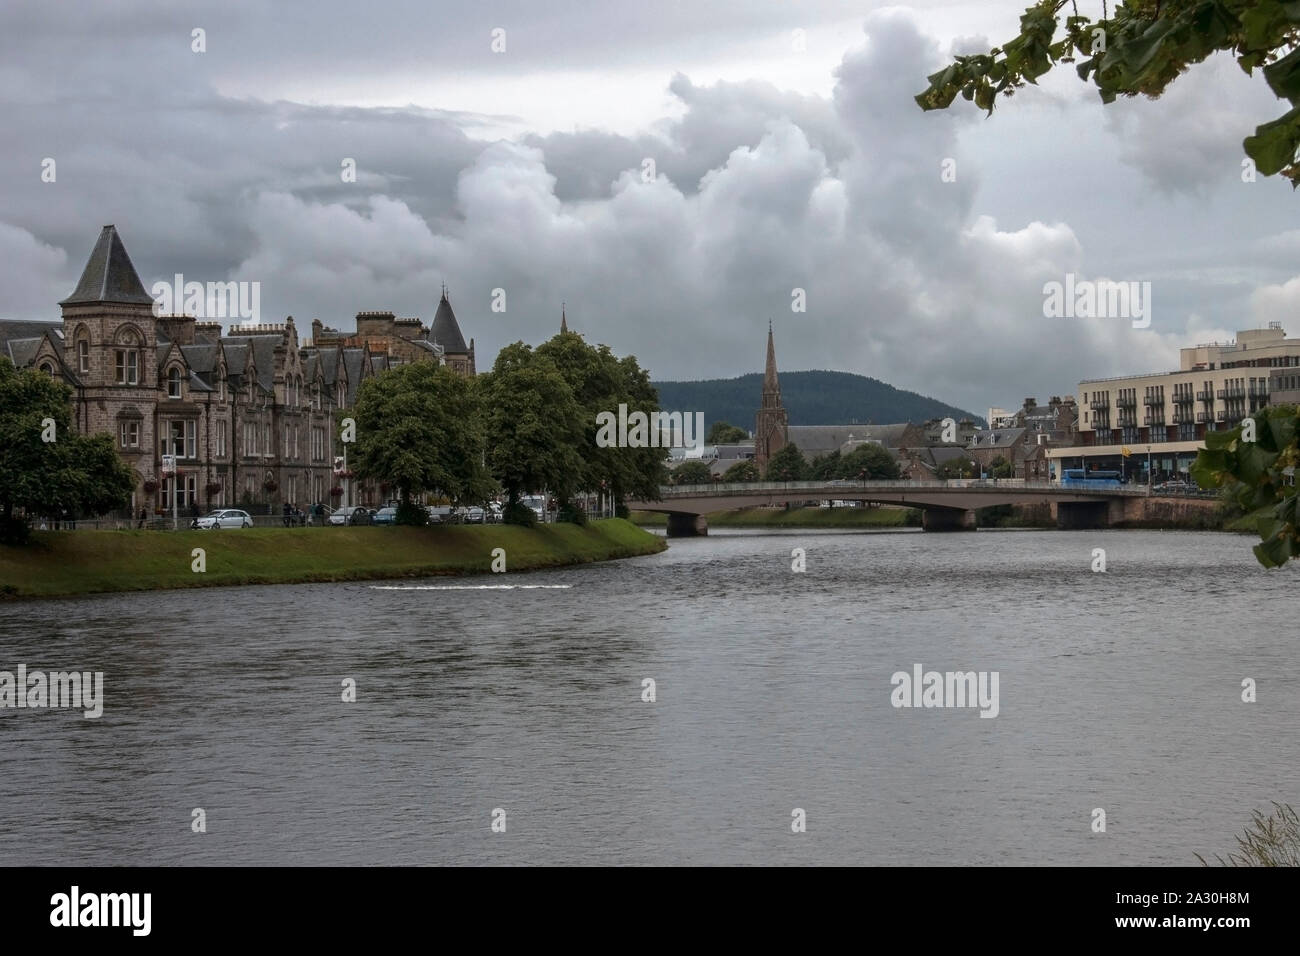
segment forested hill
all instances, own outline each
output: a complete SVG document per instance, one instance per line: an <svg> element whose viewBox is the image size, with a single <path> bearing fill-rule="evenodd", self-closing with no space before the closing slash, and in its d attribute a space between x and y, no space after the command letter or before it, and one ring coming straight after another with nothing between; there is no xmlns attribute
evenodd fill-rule
<svg viewBox="0 0 1300 956"><path fill-rule="evenodd" d="M969 418L982 425L983 417L916 393L897 389L881 381L852 373L820 371L780 372L782 400L791 425L820 425L858 423L887 424L911 421L917 424L937 417ZM762 374L753 373L731 379L652 383L658 389L661 409L672 411L704 411L706 426L721 419L751 432L761 397Z"/></svg>

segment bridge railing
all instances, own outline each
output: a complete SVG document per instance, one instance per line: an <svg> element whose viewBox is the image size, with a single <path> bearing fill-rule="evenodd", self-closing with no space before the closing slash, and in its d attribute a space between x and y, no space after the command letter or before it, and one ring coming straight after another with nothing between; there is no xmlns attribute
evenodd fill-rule
<svg viewBox="0 0 1300 956"><path fill-rule="evenodd" d="M661 486L660 491L661 499L734 494L788 493L795 495L807 492L807 497L835 498L834 491L861 492L865 491L902 492L913 490L964 489L996 491L1007 489L1072 493L1092 493L1110 495L1144 496L1148 493L1145 485L1090 489L1070 488L1049 480L1003 479L929 479L925 480L844 480L788 482L719 482L691 485Z"/></svg>

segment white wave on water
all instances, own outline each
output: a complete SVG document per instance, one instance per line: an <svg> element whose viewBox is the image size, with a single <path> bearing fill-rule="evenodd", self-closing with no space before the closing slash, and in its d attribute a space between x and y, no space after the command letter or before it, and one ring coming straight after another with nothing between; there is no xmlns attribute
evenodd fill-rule
<svg viewBox="0 0 1300 956"><path fill-rule="evenodd" d="M563 584L559 585L453 585L431 586L369 586L370 589L385 590L499 590L522 589L571 589L572 585Z"/></svg>

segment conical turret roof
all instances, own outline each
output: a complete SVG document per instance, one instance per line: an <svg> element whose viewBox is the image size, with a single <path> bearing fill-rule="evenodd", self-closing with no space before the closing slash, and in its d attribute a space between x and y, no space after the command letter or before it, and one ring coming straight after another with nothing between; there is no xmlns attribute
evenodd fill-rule
<svg viewBox="0 0 1300 956"><path fill-rule="evenodd" d="M446 353L465 353L469 351L453 311L451 307L444 287L431 329L431 337L433 341L442 346Z"/></svg>
<svg viewBox="0 0 1300 956"><path fill-rule="evenodd" d="M77 286L68 298L62 301L61 305L83 304L103 302L152 305L154 300L145 290L114 225L104 226L84 269Z"/></svg>

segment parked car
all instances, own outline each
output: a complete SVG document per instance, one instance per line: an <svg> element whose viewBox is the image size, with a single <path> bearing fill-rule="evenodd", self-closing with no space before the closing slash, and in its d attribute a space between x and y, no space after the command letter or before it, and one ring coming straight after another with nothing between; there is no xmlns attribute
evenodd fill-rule
<svg viewBox="0 0 1300 956"><path fill-rule="evenodd" d="M428 506L427 510L429 515L429 523L434 524L449 523L452 509L448 506Z"/></svg>
<svg viewBox="0 0 1300 956"><path fill-rule="evenodd" d="M246 511L232 509L222 509L213 511L206 515L193 519L191 527L199 529L208 529L215 530L223 528L248 528L253 526L252 518Z"/></svg>
<svg viewBox="0 0 1300 956"><path fill-rule="evenodd" d="M470 506L463 509L463 520L469 523L485 523L486 512L482 507L474 506Z"/></svg>
<svg viewBox="0 0 1300 956"><path fill-rule="evenodd" d="M371 515L371 523L377 525L390 525L395 524L397 509L393 507L386 507L378 510Z"/></svg>
<svg viewBox="0 0 1300 956"><path fill-rule="evenodd" d="M489 523L500 523L503 519L503 510L499 502L489 502L485 514L485 520Z"/></svg>
<svg viewBox="0 0 1300 956"><path fill-rule="evenodd" d="M338 509L328 517L328 523L332 525L365 525L371 523L371 514L366 508L358 506L348 506Z"/></svg>

